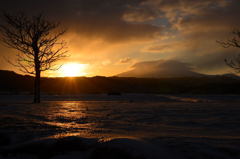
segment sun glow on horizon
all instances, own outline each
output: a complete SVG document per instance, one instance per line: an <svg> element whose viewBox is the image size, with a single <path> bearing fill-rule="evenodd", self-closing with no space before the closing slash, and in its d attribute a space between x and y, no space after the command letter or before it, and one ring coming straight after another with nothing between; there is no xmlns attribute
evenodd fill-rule
<svg viewBox="0 0 240 159"><path fill-rule="evenodd" d="M86 70L87 66L88 66L87 64L73 63L68 63L66 64L65 64L60 68L58 72L59 72L59 76L64 77L70 77L85 76L87 75Z"/></svg>

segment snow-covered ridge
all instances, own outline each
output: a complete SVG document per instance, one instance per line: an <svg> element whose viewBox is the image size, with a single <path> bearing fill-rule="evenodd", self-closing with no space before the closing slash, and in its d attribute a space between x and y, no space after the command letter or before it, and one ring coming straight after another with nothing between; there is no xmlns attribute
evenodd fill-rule
<svg viewBox="0 0 240 159"><path fill-rule="evenodd" d="M29 159L40 158L63 159L103 159L157 159L161 158L166 159L184 159L197 158L202 159L219 158L236 158L240 157L240 151L239 144L237 144L236 140L222 140L220 141L203 138L196 139L186 138L156 138L147 140L128 138L114 138L102 140L94 138L83 138L75 136L68 136L70 137L56 138L45 138L26 142L15 145L1 146L0 153L1 159L14 159L22 158Z"/></svg>

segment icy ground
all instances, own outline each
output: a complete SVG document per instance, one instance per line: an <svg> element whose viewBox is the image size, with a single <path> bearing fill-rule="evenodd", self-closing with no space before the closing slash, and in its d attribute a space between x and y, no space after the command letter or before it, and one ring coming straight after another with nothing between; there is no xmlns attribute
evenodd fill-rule
<svg viewBox="0 0 240 159"><path fill-rule="evenodd" d="M44 102L40 104L31 104L31 97L27 96L8 96L0 95L0 159L4 158L8 159L19 158L25 159L32 158L42 158L63 159L67 158L98 159L157 159L161 158L188 159L192 158L203 159L212 159L216 158L231 159L240 158L240 96L192 96L146 95L132 95L114 96L100 95L78 96L43 96Z"/></svg>

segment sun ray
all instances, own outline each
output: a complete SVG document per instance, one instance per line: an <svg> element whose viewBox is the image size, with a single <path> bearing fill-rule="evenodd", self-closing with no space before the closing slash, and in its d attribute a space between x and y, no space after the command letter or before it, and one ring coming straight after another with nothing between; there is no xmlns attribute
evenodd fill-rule
<svg viewBox="0 0 240 159"><path fill-rule="evenodd" d="M65 64L60 68L58 72L59 72L59 76L64 77L70 77L85 76L88 74L86 72L87 64L73 63L68 63L66 64Z"/></svg>

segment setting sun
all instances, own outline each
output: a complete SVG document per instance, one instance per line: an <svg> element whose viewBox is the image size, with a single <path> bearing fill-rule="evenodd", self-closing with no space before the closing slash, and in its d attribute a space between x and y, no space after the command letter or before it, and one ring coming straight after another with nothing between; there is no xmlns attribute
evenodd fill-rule
<svg viewBox="0 0 240 159"><path fill-rule="evenodd" d="M60 69L59 72L60 76L67 77L69 77L84 76L88 74L85 72L87 67L87 64L71 63L66 63L68 64L64 64Z"/></svg>

